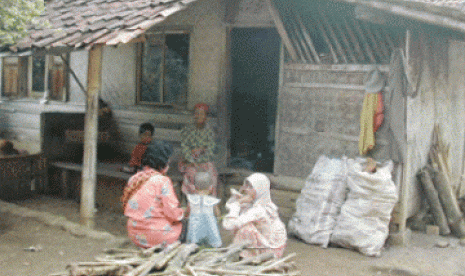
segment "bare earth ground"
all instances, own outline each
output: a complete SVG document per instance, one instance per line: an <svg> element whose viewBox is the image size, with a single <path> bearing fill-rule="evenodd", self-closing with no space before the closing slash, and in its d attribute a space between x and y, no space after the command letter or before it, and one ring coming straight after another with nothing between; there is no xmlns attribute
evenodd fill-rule
<svg viewBox="0 0 465 276"><path fill-rule="evenodd" d="M42 196L38 196L31 199L21 201L17 201L12 204L0 202L0 276L34 276L47 275L65 270L67 264L79 261L89 261L102 252L102 249L117 246L133 246L108 237L115 235L123 238L125 234L125 217L115 210L98 210L96 214L96 230L102 230L101 234L86 235L78 230L74 231L70 222L79 222L79 204L74 201ZM379 258L367 257L352 250L332 247L325 249L315 246L306 244L293 238L289 240L285 255L296 252L297 256L295 260L302 275L416 275L465 276L465 249L457 238L435 236L413 231L410 245L405 247L392 246L385 249ZM222 232L224 244L228 245L231 240L231 235L226 232ZM445 248L440 248L436 246L439 241L449 242L449 246ZM32 247L39 250L34 252L24 250ZM44 223L42 214L47 215L48 222ZM32 210L32 214L27 210Z"/></svg>

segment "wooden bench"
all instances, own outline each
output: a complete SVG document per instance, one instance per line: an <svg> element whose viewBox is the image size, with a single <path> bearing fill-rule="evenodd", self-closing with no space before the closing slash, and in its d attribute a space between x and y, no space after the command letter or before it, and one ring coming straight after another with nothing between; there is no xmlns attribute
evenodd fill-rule
<svg viewBox="0 0 465 276"><path fill-rule="evenodd" d="M21 155L2 157L0 159L0 198L4 200L12 200L25 198L31 196L33 192L38 192L40 193L47 192L47 161L42 154L29 154L27 155Z"/></svg>
<svg viewBox="0 0 465 276"><path fill-rule="evenodd" d="M59 170L61 177L61 197L68 198L77 187L74 185L79 185L72 179L78 178L79 179L82 172L83 166L82 164L67 162L51 162L50 166ZM97 163L97 176L102 176L114 178L124 181L126 183L132 175L121 171L121 169L124 164L120 163ZM226 190L226 183L229 177L235 175L236 170L229 168L223 168L218 171L219 176L218 195L223 201L228 193ZM172 179L175 190L179 200L185 203L185 199L181 191L183 176L177 173L167 175Z"/></svg>
<svg viewBox="0 0 465 276"><path fill-rule="evenodd" d="M84 165L70 162L51 162L49 166L56 168L60 170L61 178L61 195L65 198L69 197L75 187L76 183L71 183L70 180L72 173L76 174L77 172L80 176ZM121 171L121 168L125 165L121 163L103 163L99 162L97 165L97 176L102 176L114 178L127 182L132 175ZM182 181L182 175L169 175L173 182L174 187L177 194L179 197L181 192L180 189Z"/></svg>

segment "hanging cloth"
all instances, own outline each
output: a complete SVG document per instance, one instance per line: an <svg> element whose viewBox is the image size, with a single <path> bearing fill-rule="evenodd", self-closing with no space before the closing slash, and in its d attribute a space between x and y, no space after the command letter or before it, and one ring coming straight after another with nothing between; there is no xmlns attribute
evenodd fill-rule
<svg viewBox="0 0 465 276"><path fill-rule="evenodd" d="M378 93L367 93L364 98L360 120L360 128L359 147L359 151L360 155L364 155L375 146L374 125L374 119L378 106Z"/></svg>
<svg viewBox="0 0 465 276"><path fill-rule="evenodd" d="M383 112L384 108L382 98L382 91L385 85L385 79L379 70L376 67L367 74L364 80L366 94L365 95L362 107L362 111L360 117L360 126L359 149L359 154L364 155L375 146L375 133L379 128L384 120L384 116Z"/></svg>
<svg viewBox="0 0 465 276"><path fill-rule="evenodd" d="M377 104L377 108L374 117L374 132L376 132L382 124L384 120L384 106L382 92L379 92L377 93L378 97Z"/></svg>

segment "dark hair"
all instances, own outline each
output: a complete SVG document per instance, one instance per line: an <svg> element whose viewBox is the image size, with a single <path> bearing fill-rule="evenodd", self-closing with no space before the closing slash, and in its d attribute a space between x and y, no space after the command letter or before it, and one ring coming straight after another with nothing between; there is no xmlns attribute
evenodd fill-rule
<svg viewBox="0 0 465 276"><path fill-rule="evenodd" d="M148 166L158 171L159 171L165 168L168 164L168 162L164 162L158 158L155 158L147 156L144 153L144 157L142 158L141 165L144 166Z"/></svg>
<svg viewBox="0 0 465 276"><path fill-rule="evenodd" d="M146 132L146 131L150 131L153 136L154 132L154 126L150 123L146 122L146 123L141 124L139 128L139 134L142 134Z"/></svg>
<svg viewBox="0 0 465 276"><path fill-rule="evenodd" d="M173 152L173 148L171 144L161 141L155 141L148 145L146 150L142 158L141 163L142 166L149 166L156 170L160 170L165 168L169 162L169 159Z"/></svg>

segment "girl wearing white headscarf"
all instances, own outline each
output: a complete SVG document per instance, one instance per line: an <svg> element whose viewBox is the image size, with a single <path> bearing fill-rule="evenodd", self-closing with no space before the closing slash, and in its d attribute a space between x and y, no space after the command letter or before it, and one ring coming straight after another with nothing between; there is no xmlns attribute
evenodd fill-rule
<svg viewBox="0 0 465 276"><path fill-rule="evenodd" d="M270 181L267 176L261 173L254 173L245 179L244 183L240 190L246 195L233 194L226 204L226 208L230 210L223 220L223 226L226 230L230 230L234 231L234 236L233 243L250 242L248 249L241 252L240 256L244 258L258 255L267 252L273 252L277 258L282 257L287 241L287 235L285 226L279 217L277 206L271 201L270 192Z"/></svg>

